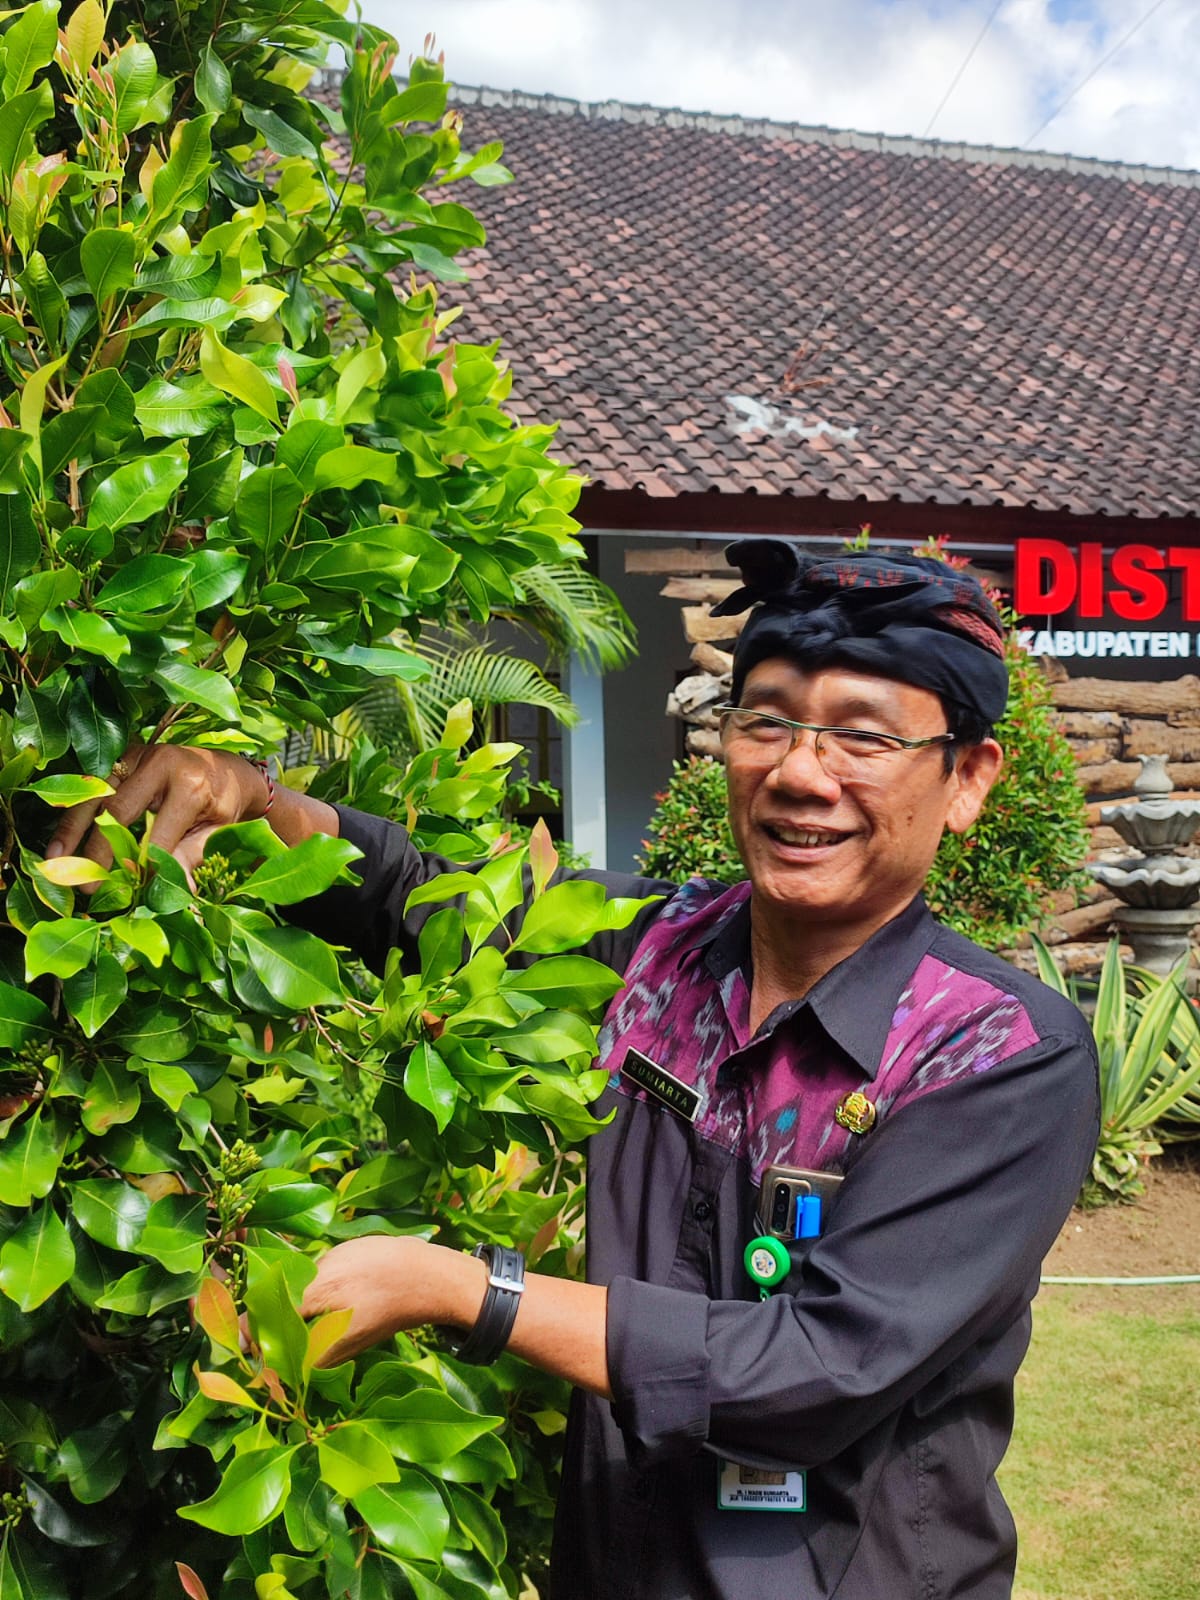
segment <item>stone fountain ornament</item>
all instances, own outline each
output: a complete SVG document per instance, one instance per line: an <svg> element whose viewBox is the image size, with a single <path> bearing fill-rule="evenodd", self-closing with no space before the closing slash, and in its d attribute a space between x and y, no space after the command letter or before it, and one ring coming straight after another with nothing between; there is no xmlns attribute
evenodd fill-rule
<svg viewBox="0 0 1200 1600"><path fill-rule="evenodd" d="M1190 843L1200 825L1200 801L1172 800L1166 755L1139 756L1143 769L1133 785L1137 800L1102 808L1099 818L1141 854L1115 862L1090 863L1089 872L1123 902L1113 918L1131 945L1136 964L1163 975L1190 953L1190 932L1200 918L1200 860L1177 853Z"/></svg>

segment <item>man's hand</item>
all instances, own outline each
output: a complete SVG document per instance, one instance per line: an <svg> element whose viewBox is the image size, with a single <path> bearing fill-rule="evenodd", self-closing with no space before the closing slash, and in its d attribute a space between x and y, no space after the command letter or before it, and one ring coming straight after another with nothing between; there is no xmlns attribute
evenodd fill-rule
<svg viewBox="0 0 1200 1600"><path fill-rule="evenodd" d="M317 1276L306 1291L301 1309L306 1318L345 1308L353 1312L348 1332L324 1356L322 1365L335 1365L398 1332L430 1323L471 1327L482 1304L487 1285L487 1269L481 1260L410 1236L366 1236L337 1244L320 1259Z"/></svg>
<svg viewBox="0 0 1200 1600"><path fill-rule="evenodd" d="M202 858L205 841L217 827L263 816L271 793L264 775L249 762L228 752L180 746L131 747L116 764L109 780L116 792L108 799L67 809L47 846L46 857L81 854L108 868L113 855L101 832L92 825L101 808L127 827L147 812L153 812L152 842L175 855L189 875Z"/></svg>
<svg viewBox="0 0 1200 1600"><path fill-rule="evenodd" d="M401 1331L428 1324L453 1326L465 1332L476 1323L487 1289L488 1269L477 1257L410 1237L365 1236L333 1246L320 1260L316 1277L306 1292L300 1309L307 1318L346 1308L353 1313L347 1333L323 1356L322 1365L334 1365ZM542 1369L607 1398L612 1398L607 1365L607 1289L529 1272L508 1349Z"/></svg>

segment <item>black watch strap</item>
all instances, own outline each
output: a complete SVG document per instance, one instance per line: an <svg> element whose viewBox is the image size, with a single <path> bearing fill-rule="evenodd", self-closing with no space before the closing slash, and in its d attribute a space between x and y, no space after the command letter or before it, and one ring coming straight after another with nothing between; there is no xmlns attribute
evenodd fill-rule
<svg viewBox="0 0 1200 1600"><path fill-rule="evenodd" d="M504 1350L511 1334L524 1289L525 1263L523 1255L519 1250L495 1244L479 1244L471 1254L484 1261L489 1273L488 1287L475 1324L458 1342L450 1340L450 1352L459 1360L470 1364L485 1365L494 1361Z"/></svg>

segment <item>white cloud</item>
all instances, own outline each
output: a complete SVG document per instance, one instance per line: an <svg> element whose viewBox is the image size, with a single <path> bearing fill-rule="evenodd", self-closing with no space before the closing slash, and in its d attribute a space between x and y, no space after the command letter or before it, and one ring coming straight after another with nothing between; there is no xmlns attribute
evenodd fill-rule
<svg viewBox="0 0 1200 1600"><path fill-rule="evenodd" d="M614 99L899 134L921 134L978 35L993 0L750 0L422 0L362 0L365 18L396 33L403 58L435 31L451 77L461 82L552 93L587 100ZM1020 146L1149 7L1150 0L1006 0L933 129L933 137ZM1200 128L1191 112L1200 64L1200 9L1190 0L1165 0L1131 40L1036 138L1032 147L1130 161L1200 168Z"/></svg>

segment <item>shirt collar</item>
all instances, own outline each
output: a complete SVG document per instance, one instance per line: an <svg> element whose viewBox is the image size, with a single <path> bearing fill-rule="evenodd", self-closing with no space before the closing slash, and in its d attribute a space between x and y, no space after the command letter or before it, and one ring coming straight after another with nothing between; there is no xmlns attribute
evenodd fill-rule
<svg viewBox="0 0 1200 1600"><path fill-rule="evenodd" d="M778 1007L765 1024L764 1033L770 1033L808 1008L826 1032L871 1079L877 1074L898 1001L916 968L933 943L938 927L920 894L902 912L877 931L858 950L831 969L804 998ZM734 912L696 941L695 949L705 949L705 967L718 982L739 966L750 974L750 903L748 894Z"/></svg>

